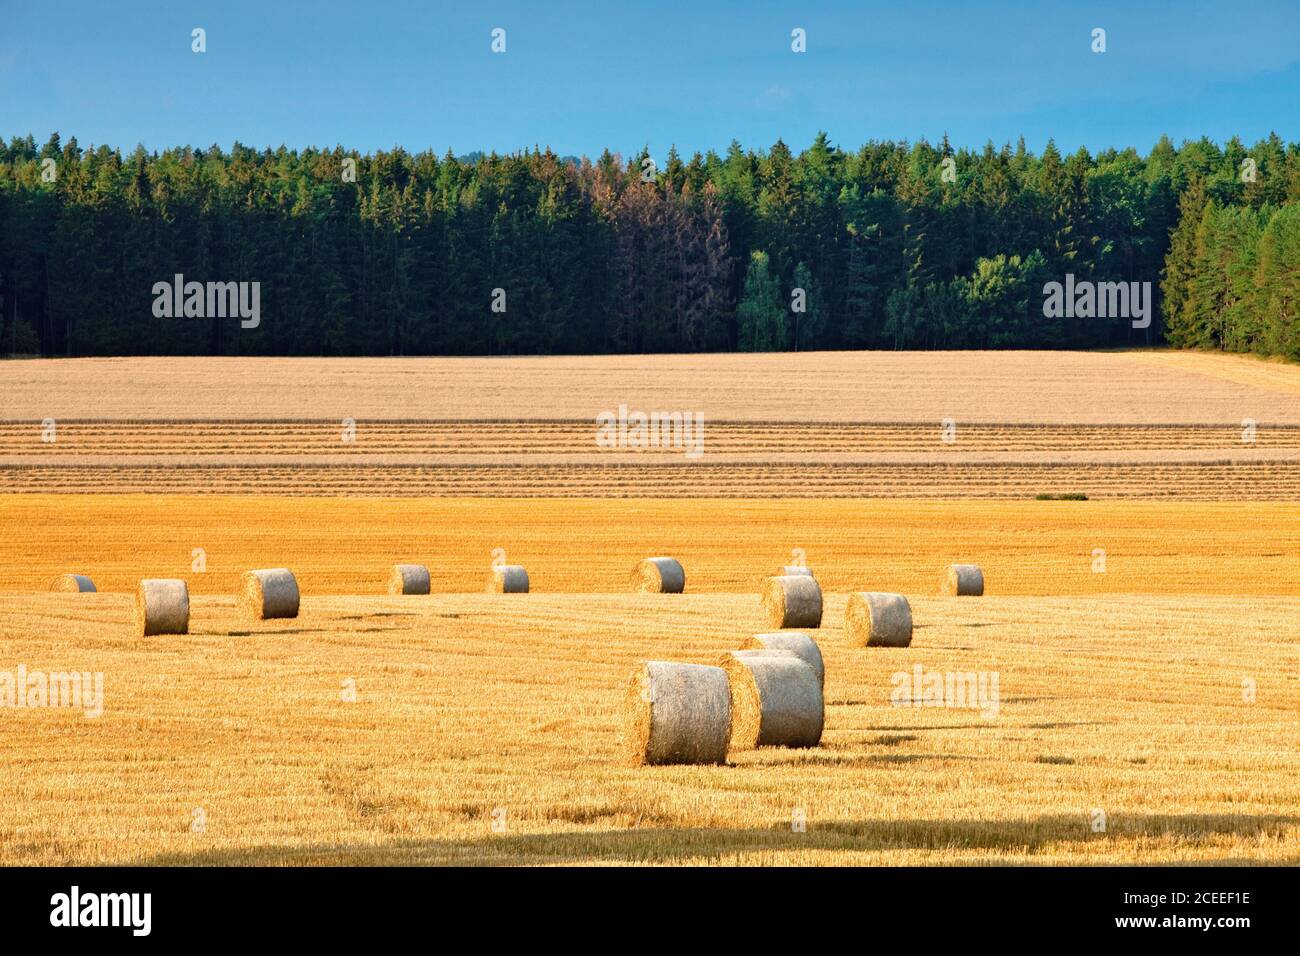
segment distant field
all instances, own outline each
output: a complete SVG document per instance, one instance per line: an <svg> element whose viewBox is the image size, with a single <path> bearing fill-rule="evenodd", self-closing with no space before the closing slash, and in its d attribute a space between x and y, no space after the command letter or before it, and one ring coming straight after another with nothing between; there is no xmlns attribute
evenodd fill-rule
<svg viewBox="0 0 1300 956"><path fill-rule="evenodd" d="M1031 498L1038 494L1082 493L1091 497L1220 500L1294 500L1300 496L1300 367L1227 356L1156 352L1090 353L910 353L902 352L509 359L135 359L0 363L0 492L11 492L536 497ZM608 448L597 445L597 415L622 407L641 412L689 412L705 419L696 457L681 448Z"/></svg>
<svg viewBox="0 0 1300 956"><path fill-rule="evenodd" d="M587 422L622 403L644 410L690 410L704 413L708 421L938 422L1064 424L1168 423L1238 425L1245 416L1262 423L1300 425L1300 368L1237 356L1171 352L966 352L845 352L566 357L356 359L173 357L0 362L0 420L38 422L45 418L273 420L277 419L568 420Z"/></svg>
<svg viewBox="0 0 1300 956"><path fill-rule="evenodd" d="M96 720L65 710L15 711L0 721L7 771L0 779L0 864L119 863L1221 863L1300 863L1300 763L1295 656L1300 598L1121 597L943 599L915 595L916 637L910 649L850 649L841 636L845 596L831 595L819 640L827 665L826 732L820 747L805 751L766 748L736 755L726 767L628 767L619 760L620 705L633 663L648 658L707 661L762 627L756 595L539 594L416 598L308 596L298 620L250 624L227 597L197 597L189 636L136 638L124 594L0 596L0 631L6 663L104 672L104 713ZM999 712L890 706L893 673L925 668L999 673ZM1242 697L1245 678L1258 681L1253 702ZM796 810L806 817L806 833L791 830ZM345 680L355 688L356 702L341 700ZM1105 832L1093 832L1097 810L1105 814Z"/></svg>

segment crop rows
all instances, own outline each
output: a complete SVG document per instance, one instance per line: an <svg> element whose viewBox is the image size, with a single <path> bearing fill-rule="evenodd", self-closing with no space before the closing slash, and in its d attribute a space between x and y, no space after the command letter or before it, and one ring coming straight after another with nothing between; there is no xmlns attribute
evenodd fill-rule
<svg viewBox="0 0 1300 956"><path fill-rule="evenodd" d="M757 463L489 465L424 465L308 464L210 465L176 462L164 467L0 464L0 492L217 494L502 497L717 497L1022 498L1045 494L1083 494L1097 498L1173 498L1203 500L1292 500L1300 498L1300 461L1222 461L1187 463L913 463L875 466L857 463Z"/></svg>

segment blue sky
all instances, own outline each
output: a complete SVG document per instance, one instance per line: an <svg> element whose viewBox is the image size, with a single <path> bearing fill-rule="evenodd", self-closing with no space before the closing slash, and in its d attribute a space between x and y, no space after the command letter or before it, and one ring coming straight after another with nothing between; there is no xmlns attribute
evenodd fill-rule
<svg viewBox="0 0 1300 956"><path fill-rule="evenodd" d="M55 5L10 1L0 16L0 136L34 134L41 143L54 130L87 144L158 148L176 145L334 146L465 152L550 146L562 154L597 154L604 146L630 155L647 143L658 158L674 143L683 154L740 143L765 148L779 137L798 150L823 128L836 144L850 149L870 139L937 139L947 132L956 146L1013 141L1022 135L1035 151L1051 136L1064 149L1135 145L1144 152L1160 136L1258 139L1274 130L1288 140L1300 139L1300 2L916 2L873 0L839 3L568 3L316 2L113 3L66 0ZM207 29L207 53L191 53L192 28ZM806 29L808 52L791 53L791 29ZM1090 51L1092 28L1107 30L1107 53ZM506 29L506 54L490 52L492 28Z"/></svg>

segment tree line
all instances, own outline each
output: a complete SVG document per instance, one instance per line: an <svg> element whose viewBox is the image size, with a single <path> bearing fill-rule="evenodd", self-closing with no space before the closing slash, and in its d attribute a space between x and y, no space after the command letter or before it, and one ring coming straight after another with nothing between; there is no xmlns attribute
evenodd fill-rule
<svg viewBox="0 0 1300 956"><path fill-rule="evenodd" d="M1272 136L1255 144L1159 141L1144 157L1135 148L1062 154L1050 141L1039 156L1019 144L955 150L948 144L872 142L852 152L835 147L824 133L797 156L780 140L767 150L727 149L654 163L648 155L566 159L544 149L458 158L396 149L364 155L337 149L177 148L159 152L80 146L55 134L40 148L31 135L0 146L0 353L48 355L195 354L351 355L518 354L877 348L1085 348L1161 342L1300 357L1300 147ZM1042 288L1068 275L1079 281L1152 283L1156 320L1140 330L1123 316L1047 317ZM155 285L188 282L258 282L262 320L253 328L199 311L184 319L155 315Z"/></svg>

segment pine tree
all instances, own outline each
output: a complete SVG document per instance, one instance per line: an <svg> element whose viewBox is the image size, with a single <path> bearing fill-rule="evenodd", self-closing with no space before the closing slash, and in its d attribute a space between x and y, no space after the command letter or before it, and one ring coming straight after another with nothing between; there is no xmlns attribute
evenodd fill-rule
<svg viewBox="0 0 1300 956"><path fill-rule="evenodd" d="M792 310L789 322L792 327L793 347L795 351L817 348L822 343L826 322L826 307L821 289L805 263L799 262L794 273L794 290L803 290L802 312Z"/></svg>
<svg viewBox="0 0 1300 956"><path fill-rule="evenodd" d="M1271 216L1260 237L1257 269L1255 281L1264 346L1269 353L1300 360L1300 204L1287 204Z"/></svg>
<svg viewBox="0 0 1300 956"><path fill-rule="evenodd" d="M1191 347L1198 339L1191 307L1192 287L1196 266L1196 240L1202 214L1208 200L1202 179L1195 178L1179 198L1177 224L1170 236L1169 248L1165 260L1161 284L1165 335L1170 344L1180 347Z"/></svg>
<svg viewBox="0 0 1300 956"><path fill-rule="evenodd" d="M741 351L770 351L783 350L786 346L787 337L786 310L780 300L780 282L769 270L769 258L765 252L756 250L751 255L744 282L742 297L737 309L739 332L739 347Z"/></svg>
<svg viewBox="0 0 1300 956"><path fill-rule="evenodd" d="M1226 306L1226 278L1223 260L1226 254L1221 226L1222 210L1217 201L1212 199L1205 205L1195 233L1193 273L1186 308L1190 326L1187 332L1189 344L1199 348L1220 348L1223 339L1221 322Z"/></svg>
<svg viewBox="0 0 1300 956"><path fill-rule="evenodd" d="M1227 254L1223 267L1226 283L1223 347L1231 351L1251 351L1260 348L1262 336L1258 290L1255 283L1260 239L1264 223L1271 217L1272 209L1267 207L1260 211L1246 207L1231 210L1228 218L1229 234L1225 242Z"/></svg>

